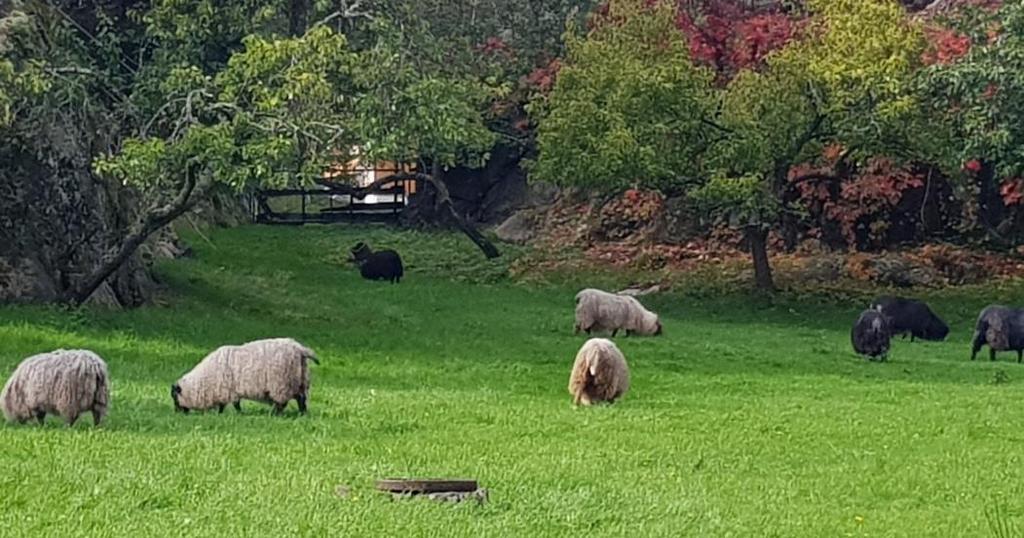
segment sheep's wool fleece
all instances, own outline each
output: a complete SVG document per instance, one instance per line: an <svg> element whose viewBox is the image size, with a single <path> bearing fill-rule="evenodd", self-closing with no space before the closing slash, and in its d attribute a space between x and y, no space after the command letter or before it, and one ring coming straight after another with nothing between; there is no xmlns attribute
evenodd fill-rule
<svg viewBox="0 0 1024 538"><path fill-rule="evenodd" d="M593 338L586 341L577 354L570 377L568 389L575 404L589 405L594 402L603 401L613 401L623 395L628 390L630 381L628 365L624 356L617 346L610 340L602 338Z"/></svg>
<svg viewBox="0 0 1024 538"><path fill-rule="evenodd" d="M276 338L255 341L237 346L221 346L208 355L177 383L180 387L179 404L186 408L200 410L231 403L244 399L285 404L298 395L307 393L310 383L307 359L315 359L315 353L291 338Z"/></svg>
<svg viewBox="0 0 1024 538"><path fill-rule="evenodd" d="M5 417L10 421L26 421L33 417L37 409L50 414L57 414L67 419L75 418L83 412L91 411L96 413L98 420L105 416L109 405L109 378L107 365L99 356L88 350L59 350L30 357L21 362L3 388L0 399Z"/></svg>
<svg viewBox="0 0 1024 538"><path fill-rule="evenodd" d="M873 357L884 356L889 352L891 333L891 327L882 313L875 310L867 310L862 313L856 322L851 332L851 341L854 349L857 353Z"/></svg>
<svg viewBox="0 0 1024 538"><path fill-rule="evenodd" d="M576 304L575 315L577 329L595 331L629 330L644 335L652 335L656 333L658 328L658 316L647 310L635 297L613 294L600 290L588 288L580 291L576 296Z"/></svg>
<svg viewBox="0 0 1024 538"><path fill-rule="evenodd" d="M1012 322L1016 314L1013 308L998 306L991 306L984 309L979 316L977 324L979 328L985 326L985 342L989 345L991 349L999 351L1005 351L1010 349L1010 335L1012 331Z"/></svg>

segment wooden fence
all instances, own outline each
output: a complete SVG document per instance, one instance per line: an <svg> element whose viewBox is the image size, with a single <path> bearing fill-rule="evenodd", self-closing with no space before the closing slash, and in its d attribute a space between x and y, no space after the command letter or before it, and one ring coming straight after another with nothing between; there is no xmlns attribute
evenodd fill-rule
<svg viewBox="0 0 1024 538"><path fill-rule="evenodd" d="M415 190L411 180L398 180L382 185L376 184L363 188L334 184L321 184L319 188L259 190L253 194L250 211L254 222L264 224L291 224L349 222L381 222L396 221L406 204L408 192ZM271 205L272 199L298 198L298 202L274 209ZM374 202L365 201L372 195Z"/></svg>

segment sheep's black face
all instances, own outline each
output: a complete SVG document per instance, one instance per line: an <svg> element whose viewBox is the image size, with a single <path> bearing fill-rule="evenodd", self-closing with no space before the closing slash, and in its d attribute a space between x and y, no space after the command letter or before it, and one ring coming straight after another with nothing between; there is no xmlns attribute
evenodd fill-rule
<svg viewBox="0 0 1024 538"><path fill-rule="evenodd" d="M358 242L351 250L352 260L358 264L360 264L368 258L372 252L370 248L363 242Z"/></svg>
<svg viewBox="0 0 1024 538"><path fill-rule="evenodd" d="M929 340L937 341L941 341L945 339L949 332L948 326L940 320L934 317L926 328L925 333L923 337Z"/></svg>
<svg viewBox="0 0 1024 538"><path fill-rule="evenodd" d="M656 330L653 335L661 335L663 332L663 327L660 321L660 320L656 322Z"/></svg>
<svg viewBox="0 0 1024 538"><path fill-rule="evenodd" d="M171 395L174 405L176 412L187 412L189 409L182 407L179 403L179 397L181 393L181 387L177 384L173 384L171 388Z"/></svg>

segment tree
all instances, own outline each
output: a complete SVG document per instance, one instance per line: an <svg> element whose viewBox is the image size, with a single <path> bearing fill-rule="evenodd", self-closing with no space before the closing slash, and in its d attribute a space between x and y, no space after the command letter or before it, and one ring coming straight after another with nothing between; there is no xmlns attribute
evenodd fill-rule
<svg viewBox="0 0 1024 538"><path fill-rule="evenodd" d="M678 182L715 217L742 228L751 250L757 288L774 288L767 252L768 231L794 210L785 201L793 166L818 154L826 143L839 142L846 148L846 157L853 161L906 144L907 122L917 111L907 84L922 47L921 35L899 5L885 0L810 0L807 5L813 15L800 34L775 51L738 69L726 83L716 83L680 49L679 40L670 30L670 5L642 0L613 0L608 7L611 24L599 25L582 41L570 41L567 59L541 117L539 136L541 155L535 172L540 178L617 189L630 182L665 191L665 179L689 177L702 181ZM642 107L649 95L663 97Z"/></svg>
<svg viewBox="0 0 1024 538"><path fill-rule="evenodd" d="M1007 2L997 9L969 8L951 12L945 20L932 21L929 28L930 45L923 57L926 67L919 72L916 81L921 97L928 105L932 135L944 143L929 145L932 159L954 178L960 178L959 186L970 210L977 211L977 220L989 233L999 236L998 229L1007 197L1014 202L1019 178L1024 174L1024 115L1024 3Z"/></svg>
<svg viewBox="0 0 1024 538"><path fill-rule="evenodd" d="M231 56L225 69L212 78L194 66L175 68L161 86L167 101L134 137L124 140L119 151L96 159L95 168L100 174L114 177L144 193L151 206L120 244L86 277L66 291L64 301L80 304L152 234L194 206L215 183L238 189L251 184L278 186L298 180L312 181L336 158L335 150L353 142L344 126L352 115L353 104L350 98L355 55L347 49L346 38L322 26L299 37L272 41L251 36L243 40L245 49Z"/></svg>
<svg viewBox="0 0 1024 538"><path fill-rule="evenodd" d="M920 33L909 23L900 7L887 1L847 0L830 2L811 1L807 4L814 14L804 35L768 57L763 71L742 70L725 88L719 122L730 131L710 150L709 168L718 174L700 194L702 198L723 190L714 184L729 177L761 177L765 184L761 189L745 189L750 196L770 196L774 203L753 205L770 211L751 212L751 202L710 205L717 213L738 213L754 258L757 288L770 289L774 286L766 254L767 231L779 225L778 218L794 210L785 203L785 194L791 182L790 172L795 165L819 155L827 143L838 143L846 148L844 158L856 161L884 152L892 152L906 136L906 123L914 108L907 83L921 48ZM736 198L736 190L725 190Z"/></svg>
<svg viewBox="0 0 1024 538"><path fill-rule="evenodd" d="M0 262L16 267L27 260L43 276L51 298L78 304L106 280L119 303L130 306L144 300L144 273L135 250L153 233L211 192L229 192L245 182L278 182L312 175L325 146L345 146L347 135L323 108L351 108L351 101L327 102L317 86L328 75L331 99L341 95L351 98L351 85L339 84L341 71L329 75L330 62L351 60L351 51L339 52L338 41L319 32L276 47L275 40L291 31L302 35L298 22L318 19L329 6L301 1L253 0L242 3L162 1L143 3L133 0L87 3L64 1L38 2L0 1L0 189ZM248 45L252 50L230 69L227 63ZM270 84L250 92L243 80ZM272 72L259 71L261 61L271 65ZM246 72L232 81L231 73ZM339 53L337 60L322 56Z"/></svg>
<svg viewBox="0 0 1024 538"><path fill-rule="evenodd" d="M147 238L210 195L251 187L306 183L320 177L321 171L358 145L372 156L428 159L438 166L484 158L494 138L481 119L492 98L510 85L453 58L436 37L417 41L385 24L390 13L354 1L252 0L240 3L160 1L142 4L129 0L84 5L79 2L14 2L0 2L0 172L14 182L0 181L0 240L18 247L1 255L38 258L56 284L58 300L79 304L106 281L118 280ZM455 221L493 256L497 249L456 214ZM41 207L38 218L18 202L29 199ZM450 206L443 183L435 183L443 205ZM356 37L364 50L353 48L341 30Z"/></svg>
<svg viewBox="0 0 1024 538"><path fill-rule="evenodd" d="M469 2L462 0L389 0L381 4L381 12L388 12L398 25L408 26L426 22L433 35L445 41L449 57L461 55L460 67L478 62L481 52L501 50L503 67L512 81L525 75L535 68L546 64L562 52L562 39L566 18L576 13L586 13L595 2L591 0L550 0L543 2L528 0L476 0Z"/></svg>
<svg viewBox="0 0 1024 538"><path fill-rule="evenodd" d="M567 52L550 95L530 105L530 111L538 121L537 143L540 153L531 170L533 177L558 184L610 190L641 186L671 191L683 189L699 177L698 158L711 138L719 134L706 128L714 109L714 96L711 89L712 72L691 63L682 35L674 28L674 9L664 2L648 8L645 1L612 0L605 17L616 22L597 25L584 37L578 37L572 25L567 32Z"/></svg>
<svg viewBox="0 0 1024 538"><path fill-rule="evenodd" d="M354 126L366 159L429 163L429 174L424 166L414 177L426 181L436 190L438 206L445 210L457 226L490 258L497 257L500 251L455 210L440 172L442 167L463 163L481 163L495 142L495 136L486 126L483 115L491 95L488 87L472 77L446 74L442 68L444 61L443 52L427 28L410 26L400 29L380 22L377 27L378 43L361 57L362 67L358 80L359 92Z"/></svg>

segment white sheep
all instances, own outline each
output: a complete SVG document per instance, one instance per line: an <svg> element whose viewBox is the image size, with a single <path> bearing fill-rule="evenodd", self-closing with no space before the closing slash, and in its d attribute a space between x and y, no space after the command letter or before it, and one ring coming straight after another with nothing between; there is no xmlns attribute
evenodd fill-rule
<svg viewBox="0 0 1024 538"><path fill-rule="evenodd" d="M20 363L0 393L0 405L7 420L24 423L34 417L42 424L47 414L56 414L64 418L68 426L72 426L83 412L91 412L94 424L98 426L107 413L109 402L109 378L107 365L99 356L88 350L59 350L31 356Z"/></svg>
<svg viewBox="0 0 1024 538"><path fill-rule="evenodd" d="M588 334L594 331L611 331L611 337L615 336L619 330L625 330L627 334L658 335L662 334L662 325L657 315L649 311L634 297L619 295L592 288L580 290L576 296L574 333L578 334L581 329Z"/></svg>
<svg viewBox="0 0 1024 538"><path fill-rule="evenodd" d="M568 389L573 398L574 405L588 405L601 401L613 402L628 390L630 381L629 369L625 357L619 349L611 340L600 338L593 338L586 341L577 354L570 377Z"/></svg>
<svg viewBox="0 0 1024 538"><path fill-rule="evenodd" d="M233 404L237 411L241 411L240 400L245 399L274 404L274 414L280 414L290 400L295 399L301 414L306 414L310 379L308 360L319 363L313 351L289 337L259 340L236 346L223 346L213 351L171 387L171 394L176 411L204 410L216 407L222 412L227 404Z"/></svg>

